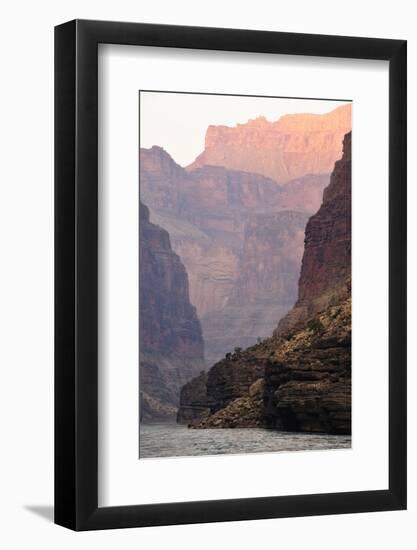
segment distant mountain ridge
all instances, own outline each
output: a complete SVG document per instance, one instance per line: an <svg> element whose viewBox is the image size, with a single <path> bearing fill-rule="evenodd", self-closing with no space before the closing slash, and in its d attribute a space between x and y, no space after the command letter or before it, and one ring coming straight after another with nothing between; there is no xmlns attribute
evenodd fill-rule
<svg viewBox="0 0 417 550"><path fill-rule="evenodd" d="M343 136L351 130L351 104L347 103L326 114L294 114L286 115L272 123L261 117L233 127L221 126L209 126L206 133L204 150L187 169L191 171L204 166L222 166L228 169L245 171L260 174L270 178L281 184L308 174L322 174L331 172L335 162L341 157Z"/></svg>

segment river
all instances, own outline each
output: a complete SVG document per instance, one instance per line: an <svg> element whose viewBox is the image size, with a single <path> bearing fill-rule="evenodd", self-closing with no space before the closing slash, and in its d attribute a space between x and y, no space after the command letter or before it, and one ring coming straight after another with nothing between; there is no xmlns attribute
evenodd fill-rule
<svg viewBox="0 0 417 550"><path fill-rule="evenodd" d="M185 426L174 423L142 423L140 427L140 458L170 457L177 456L196 456L226 454L241 454L261 452L296 451L351 448L351 436L283 432L258 428L226 429L190 429Z"/></svg>

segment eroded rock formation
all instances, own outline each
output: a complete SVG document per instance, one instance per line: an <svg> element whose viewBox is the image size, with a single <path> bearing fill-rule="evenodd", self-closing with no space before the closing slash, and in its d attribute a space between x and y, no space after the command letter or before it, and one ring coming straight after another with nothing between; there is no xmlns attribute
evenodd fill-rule
<svg viewBox="0 0 417 550"><path fill-rule="evenodd" d="M180 397L181 406L178 411L177 418L177 422L182 424L193 425L203 420L209 416L211 412L207 395L207 375L203 370L200 375L194 378L182 387Z"/></svg>
<svg viewBox="0 0 417 550"><path fill-rule="evenodd" d="M200 427L230 427L240 417L240 426L244 425L247 427L255 425L256 420L259 416L258 411L255 411L252 401L257 403L262 392L253 385L258 381L263 378L266 361L266 356L264 361L254 365L251 358L237 350L233 353L229 353L225 359L219 362L210 369L207 375L201 376L193 380L182 388L178 418L178 422ZM240 409L246 411L244 423L242 415L237 414ZM233 405L232 409L228 409L229 405ZM243 398L243 401L236 401Z"/></svg>
<svg viewBox="0 0 417 550"><path fill-rule="evenodd" d="M174 250L180 255L189 276L191 302L196 306L200 318L210 311L216 311L224 306L237 278L239 256L242 245L245 224L249 214L268 209L279 200L281 192L276 183L262 176L236 172L231 172L219 167L205 167L190 174L174 162L172 158L159 146L141 150L141 197L151 209L151 219L169 232Z"/></svg>
<svg viewBox="0 0 417 550"><path fill-rule="evenodd" d="M328 186L323 192L323 202L317 213L309 219L306 229L305 248L302 263L299 285L299 293L296 305L280 322L276 334L283 334L292 330L310 316L335 302L339 301L339 293L344 293L346 282L351 277L351 132L344 137L342 158L337 161Z"/></svg>
<svg viewBox="0 0 417 550"><path fill-rule="evenodd" d="M191 303L196 306L203 330L207 365L211 365L234 347L246 347L271 333L279 318L283 316L296 299L296 284L300 266L304 227L307 219L306 213L310 214L317 210L321 202L322 192L329 179L328 175L307 175L281 186L272 180L260 175L207 166L188 172L182 168L159 146L141 150L141 197L150 207L152 221L169 232L173 248L180 257L188 274ZM278 246L272 245L278 234ZM273 289L274 298L266 296ZM283 210L298 210L291 213Z"/></svg>
<svg viewBox="0 0 417 550"><path fill-rule="evenodd" d="M260 425L281 430L349 434L351 429L351 297L350 279L351 273L351 228L350 221L351 199L351 133L344 138L342 159L336 165L323 198L323 203L316 215L310 218L306 228L305 247L296 305L281 322L274 335L245 350L231 354L211 368L207 377L207 393L214 401L206 404L212 413L194 424L198 428ZM249 387L260 378L264 379L256 398L250 395ZM236 381L240 369L249 382L241 387Z"/></svg>
<svg viewBox="0 0 417 550"><path fill-rule="evenodd" d="M209 126L206 135L204 151L189 168L190 170L207 165L221 166L231 169L261 174L281 183L309 174L331 173L336 160L341 156L341 145L344 134L351 130L351 103L341 106L326 114L299 114L285 115L275 122L269 122L263 117L233 127L221 126Z"/></svg>
<svg viewBox="0 0 417 550"><path fill-rule="evenodd" d="M282 211L271 214L259 214L249 219L246 225L242 250L239 265L239 274L226 303L220 310L202 316L201 321L205 340L206 362L211 365L236 347L245 348L272 334L277 322L294 303L297 296L297 285L304 245L304 230L309 215L301 212Z"/></svg>
<svg viewBox="0 0 417 550"><path fill-rule="evenodd" d="M338 303L328 307L308 320L302 329L298 330L290 337L279 342L276 350L271 356L265 371L265 383L264 420L267 427L289 431L321 432L337 434L349 434L351 430L351 308L350 289L346 288L345 300L340 293Z"/></svg>
<svg viewBox="0 0 417 550"><path fill-rule="evenodd" d="M141 414L144 419L155 417L175 414L179 399L179 391L182 385L194 376L203 368L203 342L200 324L195 311L189 300L187 273L178 255L173 252L167 232L149 221L149 212L147 207L140 202L140 254L139 258L140 290L140 325L139 329L140 347L140 368Z"/></svg>

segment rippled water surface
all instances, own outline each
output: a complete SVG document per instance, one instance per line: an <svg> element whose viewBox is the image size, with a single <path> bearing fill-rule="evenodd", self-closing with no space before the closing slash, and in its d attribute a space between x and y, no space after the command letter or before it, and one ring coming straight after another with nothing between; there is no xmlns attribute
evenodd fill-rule
<svg viewBox="0 0 417 550"><path fill-rule="evenodd" d="M197 430L173 423L140 424L140 458L183 456L194 456L228 454L237 454L261 452L292 451L351 448L351 437L321 434L292 433L275 431L258 428L230 429L211 429Z"/></svg>

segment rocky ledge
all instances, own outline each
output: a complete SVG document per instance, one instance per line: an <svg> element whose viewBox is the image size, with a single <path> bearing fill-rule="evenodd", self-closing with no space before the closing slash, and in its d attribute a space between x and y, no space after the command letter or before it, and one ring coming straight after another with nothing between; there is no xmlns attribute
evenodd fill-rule
<svg viewBox="0 0 417 550"><path fill-rule="evenodd" d="M351 430L351 300L348 291L345 300L334 306L331 306L306 322L305 328L277 342L277 349L272 354L265 370L264 423L266 427L288 431L321 432L336 434L349 434Z"/></svg>
<svg viewBox="0 0 417 550"><path fill-rule="evenodd" d="M274 336L246 350L233 354L216 364L210 371L187 384L182 390L178 420L194 428L224 428L263 427L287 431L339 434L349 434L351 430L351 314L350 283L346 282L344 295L340 289L341 301L308 319L303 328L283 337Z"/></svg>
<svg viewBox="0 0 417 550"><path fill-rule="evenodd" d="M197 423L193 423L190 427L203 428L233 428L237 427L242 428L258 427L264 425L263 416L264 386L264 378L258 378L249 388L246 395L233 400L224 408L211 415L207 415Z"/></svg>
<svg viewBox="0 0 417 550"><path fill-rule="evenodd" d="M259 424L258 413L254 411L255 405L258 409L260 394L258 380L263 378L267 357L260 354L256 358L249 353L236 349L235 353L228 353L226 358L214 365L207 374L202 374L184 386L181 391L180 400L180 406L177 418L178 422L201 428L216 427L230 427L235 424L234 420L240 417L240 426L244 422L246 426Z"/></svg>

